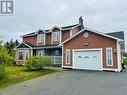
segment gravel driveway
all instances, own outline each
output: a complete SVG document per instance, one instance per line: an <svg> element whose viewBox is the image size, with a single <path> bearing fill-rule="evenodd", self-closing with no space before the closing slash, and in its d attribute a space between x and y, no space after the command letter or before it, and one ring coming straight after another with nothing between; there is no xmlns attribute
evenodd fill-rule
<svg viewBox="0 0 127 95"><path fill-rule="evenodd" d="M0 95L127 95L127 71L121 72L123 73L107 72L88 71L72 70L65 70L59 72L44 76L17 84L3 89L0 89Z"/></svg>

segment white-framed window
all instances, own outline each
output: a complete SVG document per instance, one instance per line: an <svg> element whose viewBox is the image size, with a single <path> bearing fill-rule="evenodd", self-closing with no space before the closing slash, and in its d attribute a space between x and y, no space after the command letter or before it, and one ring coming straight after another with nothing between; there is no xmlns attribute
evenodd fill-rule
<svg viewBox="0 0 127 95"><path fill-rule="evenodd" d="M19 50L18 53L18 60L26 60L29 56L29 50Z"/></svg>
<svg viewBox="0 0 127 95"><path fill-rule="evenodd" d="M66 64L70 64L70 49L67 49L66 52Z"/></svg>
<svg viewBox="0 0 127 95"><path fill-rule="evenodd" d="M44 34L39 34L37 37L38 43L44 42Z"/></svg>
<svg viewBox="0 0 127 95"><path fill-rule="evenodd" d="M107 66L112 66L113 64L113 55L112 48L106 48L106 62Z"/></svg>
<svg viewBox="0 0 127 95"><path fill-rule="evenodd" d="M59 41L60 39L60 32L59 31L55 32L57 31L53 32L52 33L52 37L53 41Z"/></svg>

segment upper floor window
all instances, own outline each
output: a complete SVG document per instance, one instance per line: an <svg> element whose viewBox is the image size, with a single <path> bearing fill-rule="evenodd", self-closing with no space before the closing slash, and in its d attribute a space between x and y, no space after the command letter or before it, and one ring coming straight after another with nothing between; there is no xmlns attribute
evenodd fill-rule
<svg viewBox="0 0 127 95"><path fill-rule="evenodd" d="M39 43L44 41L44 34L39 34L37 40L38 40L38 44Z"/></svg>
<svg viewBox="0 0 127 95"><path fill-rule="evenodd" d="M54 42L55 41L59 41L60 39L60 32L58 30L57 32L53 32L52 37Z"/></svg>

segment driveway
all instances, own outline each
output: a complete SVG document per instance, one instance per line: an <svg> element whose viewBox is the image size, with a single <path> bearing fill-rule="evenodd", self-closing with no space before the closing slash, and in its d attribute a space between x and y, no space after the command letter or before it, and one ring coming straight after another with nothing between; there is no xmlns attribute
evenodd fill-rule
<svg viewBox="0 0 127 95"><path fill-rule="evenodd" d="M2 89L0 89L0 95L127 95L127 71L121 72L123 73L107 72L88 71L70 70L65 70L59 72L44 76L21 83Z"/></svg>

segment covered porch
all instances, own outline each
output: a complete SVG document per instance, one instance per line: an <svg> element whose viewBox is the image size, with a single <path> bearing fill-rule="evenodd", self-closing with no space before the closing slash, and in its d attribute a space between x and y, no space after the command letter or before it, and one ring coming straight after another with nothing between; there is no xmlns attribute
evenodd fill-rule
<svg viewBox="0 0 127 95"><path fill-rule="evenodd" d="M18 64L22 64L28 57L33 56L48 56L52 58L53 60L53 64L62 64L62 48L57 45L52 45L38 46L34 46L30 44L26 43L22 42L24 43L22 43L18 46L16 48L16 63Z"/></svg>
<svg viewBox="0 0 127 95"><path fill-rule="evenodd" d="M55 48L51 49L33 49L33 56L48 56L52 58L53 60L53 64L62 64L62 49L60 48Z"/></svg>

